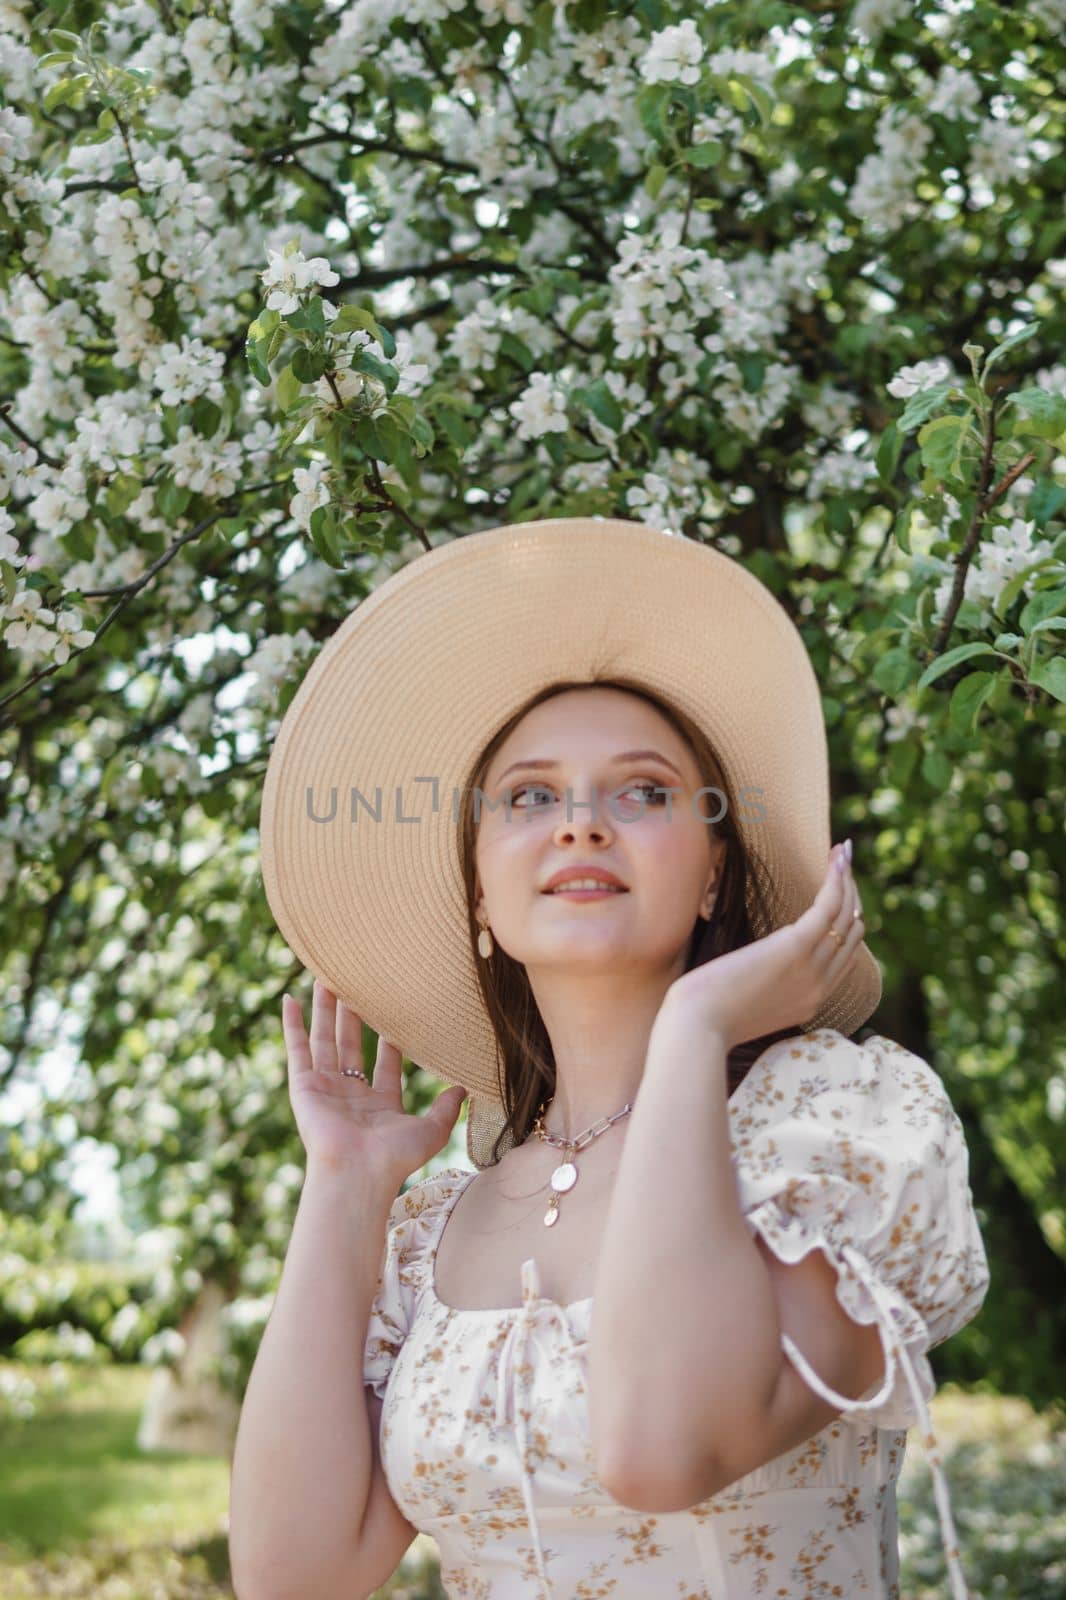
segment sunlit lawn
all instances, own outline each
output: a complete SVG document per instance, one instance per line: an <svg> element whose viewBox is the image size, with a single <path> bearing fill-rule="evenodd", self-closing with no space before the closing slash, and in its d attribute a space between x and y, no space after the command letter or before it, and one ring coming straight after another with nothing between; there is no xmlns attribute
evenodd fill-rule
<svg viewBox="0 0 1066 1600"><path fill-rule="evenodd" d="M52 1596L75 1600L230 1600L226 1538L230 1463L219 1457L139 1452L135 1440L151 1372L135 1367L80 1368L69 1364L70 1387L66 1396L39 1396L32 1418L0 1420L0 1600L32 1600ZM1066 1600L1066 1435L1056 1434L1020 1400L958 1396L948 1387L934 1401L932 1413L945 1459L969 1582L981 1600ZM937 1536L935 1502L916 1429L912 1430L899 1493L904 1600L938 1600L948 1592ZM420 1536L387 1591L390 1600L441 1600L433 1542Z"/></svg>

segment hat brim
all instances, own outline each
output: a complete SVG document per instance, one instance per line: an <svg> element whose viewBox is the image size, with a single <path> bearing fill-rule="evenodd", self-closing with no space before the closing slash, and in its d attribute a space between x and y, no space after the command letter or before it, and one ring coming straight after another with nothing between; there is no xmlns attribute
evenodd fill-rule
<svg viewBox="0 0 1066 1600"><path fill-rule="evenodd" d="M311 665L282 720L268 763L259 816L264 889L279 929L298 960L376 1031L401 1044L406 1055L438 1079L469 1088L467 1144L474 1165L485 1166L502 1120L494 1035L478 987L456 840L456 799L476 758L498 728L549 681L591 682L617 671L672 700L710 738L739 797L740 835L760 852L774 889L774 928L803 914L820 888L830 847L828 752L819 687L802 638L776 597L741 565L710 547L627 520L580 517L542 520L481 531L436 547L390 576L344 619ZM850 1034L873 1013L881 996L881 969L866 944L811 1024Z"/></svg>

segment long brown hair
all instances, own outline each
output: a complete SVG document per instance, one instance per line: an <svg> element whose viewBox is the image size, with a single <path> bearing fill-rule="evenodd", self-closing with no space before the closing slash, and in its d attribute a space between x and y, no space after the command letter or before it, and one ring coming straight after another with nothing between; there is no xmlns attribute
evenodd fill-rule
<svg viewBox="0 0 1066 1600"><path fill-rule="evenodd" d="M538 1110L555 1094L555 1065L550 1039L537 1006L525 968L497 945L487 960L477 952L476 887L476 816L469 795L482 785L491 760L515 726L534 706L567 690L594 687L615 688L640 697L667 719L692 750L704 785L718 789L726 799L723 816L709 825L725 845L717 895L709 921L698 915L691 937L684 970L688 971L724 953L749 944L772 928L768 871L754 847L741 838L736 819L736 794L708 738L679 708L641 685L623 677L605 676L582 682L554 682L529 699L493 736L474 763L463 790L458 827L459 858L466 892L470 938L480 989L497 1040L497 1082L507 1121L493 1148L493 1164L501 1158L500 1141L508 1131L515 1146L528 1139ZM730 1096L743 1080L757 1056L772 1043L800 1031L792 1026L739 1044L727 1056L728 1092Z"/></svg>

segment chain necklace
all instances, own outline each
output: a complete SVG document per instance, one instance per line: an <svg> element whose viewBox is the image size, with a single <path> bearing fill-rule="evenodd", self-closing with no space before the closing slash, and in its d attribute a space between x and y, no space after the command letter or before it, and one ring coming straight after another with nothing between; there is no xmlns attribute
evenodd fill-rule
<svg viewBox="0 0 1066 1600"><path fill-rule="evenodd" d="M565 1151L565 1158L552 1172L550 1182L552 1193L548 1208L543 1219L545 1226L553 1226L556 1222L559 1212L560 1195L572 1189L578 1180L578 1169L571 1157L606 1130L613 1123L631 1111L633 1103L629 1103L611 1117L602 1118L574 1139L566 1139L548 1132L544 1126L543 1120L547 1104L542 1101L531 1132L543 1141Z"/></svg>

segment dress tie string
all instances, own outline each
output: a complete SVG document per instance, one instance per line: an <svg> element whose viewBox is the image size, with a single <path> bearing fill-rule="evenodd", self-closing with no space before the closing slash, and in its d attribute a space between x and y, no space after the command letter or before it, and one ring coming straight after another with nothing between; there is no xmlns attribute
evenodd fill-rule
<svg viewBox="0 0 1066 1600"><path fill-rule="evenodd" d="M540 1295L540 1283L534 1258L522 1262L522 1302L501 1347L495 1421L500 1427L507 1424L509 1407L516 1437L522 1490L544 1600L555 1600L555 1592L547 1572L533 1492L534 1472L530 1450L529 1418L533 1365L529 1358L539 1313L546 1311L560 1322L569 1338L571 1331L562 1306ZM895 1323L896 1308L861 1253L844 1244L841 1253L868 1290L880 1314L879 1321L902 1368L920 1420L922 1445L932 1476L939 1523L953 1600L974 1600L964 1574L947 1480L943 1471L939 1445L914 1364ZM811 1386L825 1394L826 1387L787 1334L782 1336L792 1361ZM882 1395L892 1382L892 1373L888 1370Z"/></svg>
<svg viewBox="0 0 1066 1600"><path fill-rule="evenodd" d="M946 1559L953 1600L973 1600L963 1570L947 1481L943 1472L939 1446L917 1373L905 1344L896 1325L898 1310L862 1254L847 1244L841 1246L841 1254L867 1288L880 1313L879 1321L904 1372L921 1424L921 1441L932 1476L941 1537ZM799 1349L787 1334L781 1336L791 1359L809 1384L832 1402L836 1397L812 1369ZM880 1393L868 1402L871 1406L891 1390L892 1372L890 1366Z"/></svg>
<svg viewBox="0 0 1066 1600"><path fill-rule="evenodd" d="M501 1350L495 1419L499 1426L507 1425L509 1404L516 1437L522 1489L539 1574L543 1600L554 1600L555 1592L547 1573L533 1493L534 1470L530 1453L529 1417L533 1367L530 1357L530 1346L534 1340L538 1315L546 1311L558 1320L569 1338L570 1328L563 1308L555 1302L542 1298L535 1260L531 1257L522 1263L522 1304L508 1331Z"/></svg>

